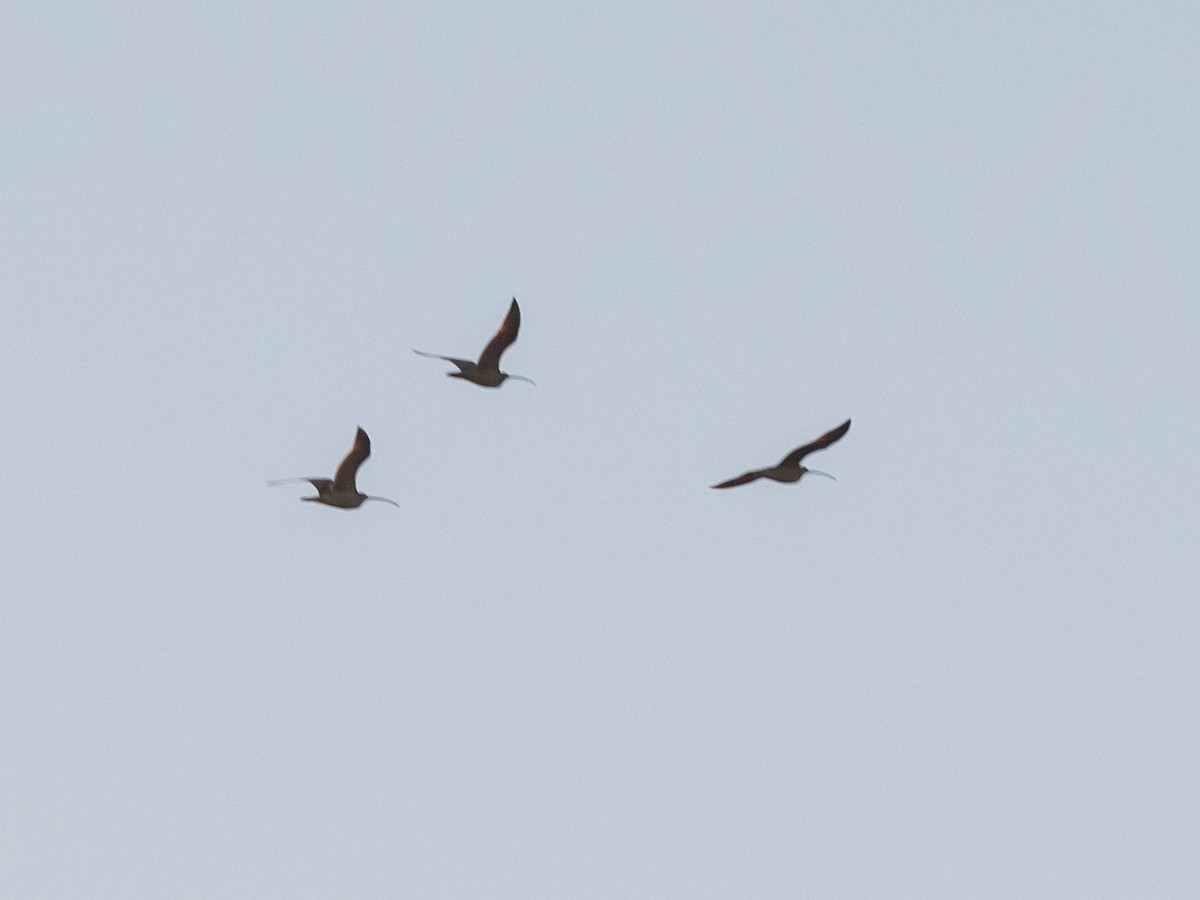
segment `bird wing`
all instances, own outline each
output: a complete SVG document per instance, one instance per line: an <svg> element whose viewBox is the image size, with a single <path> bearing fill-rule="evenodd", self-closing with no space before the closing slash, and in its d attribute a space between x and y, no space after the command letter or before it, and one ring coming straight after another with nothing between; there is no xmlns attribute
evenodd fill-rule
<svg viewBox="0 0 1200 900"><path fill-rule="evenodd" d="M304 482L309 483L317 490L319 495L323 495L332 488L333 483L332 479L314 477L310 478L300 477L290 478L273 480L267 482L268 486L276 486L291 483L299 483Z"/></svg>
<svg viewBox="0 0 1200 900"><path fill-rule="evenodd" d="M486 346L481 354L478 362L479 368L489 370L498 370L501 355L517 338L520 325L520 311L516 298L513 298L510 308L502 325Z"/></svg>
<svg viewBox="0 0 1200 900"><path fill-rule="evenodd" d="M794 450L782 459L779 465L783 467L790 467L798 465L803 458L810 453L827 447L844 436L850 428L851 420L848 419L840 425L824 434L815 440Z"/></svg>
<svg viewBox="0 0 1200 900"><path fill-rule="evenodd" d="M741 475L711 486L712 488L717 489L731 488L743 485L757 480L763 476L763 470L750 470Z"/></svg>
<svg viewBox="0 0 1200 900"><path fill-rule="evenodd" d="M324 496L332 490L334 484L333 480L325 478L311 478L306 479L317 491L319 496Z"/></svg>
<svg viewBox="0 0 1200 900"><path fill-rule="evenodd" d="M365 431L359 426L353 447L340 464L333 480L333 487L337 492L357 493L355 482L356 472L360 466L370 455L370 439Z"/></svg>
<svg viewBox="0 0 1200 900"><path fill-rule="evenodd" d="M460 372L465 372L476 367L476 363L474 361L455 358L425 352L414 349L413 352L421 356L443 360L451 363L457 366Z"/></svg>

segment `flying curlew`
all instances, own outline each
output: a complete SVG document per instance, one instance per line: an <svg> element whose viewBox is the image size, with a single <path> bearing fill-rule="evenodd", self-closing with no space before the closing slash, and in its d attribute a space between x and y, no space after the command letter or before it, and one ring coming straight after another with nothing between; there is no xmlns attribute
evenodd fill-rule
<svg viewBox="0 0 1200 900"><path fill-rule="evenodd" d="M359 492L356 487L355 478L357 471L361 465L370 455L370 438L360 426L357 431L353 447L340 464L333 479L315 477L311 478L292 478L267 482L272 486L286 483L309 482L318 492L317 496L299 498L303 501L310 501L345 509L359 508L366 500L380 501L400 507L395 501L385 498L367 495Z"/></svg>
<svg viewBox="0 0 1200 900"><path fill-rule="evenodd" d="M497 388L508 378L534 383L531 379L521 376L508 374L499 370L499 363L502 353L516 341L520 325L520 311L516 298L514 297L503 324L483 350L477 362L414 350L418 355L447 361L457 366L460 371L446 373L448 377L462 378L480 386Z"/></svg>
<svg viewBox="0 0 1200 900"><path fill-rule="evenodd" d="M804 457L813 452L826 448L843 437L850 428L851 420L848 420L815 440L796 449L783 458L776 466L749 471L739 476L712 486L717 489L737 487L765 477L780 482L790 483L799 481L805 473L817 474L836 480L830 473L810 469L800 464Z"/></svg>

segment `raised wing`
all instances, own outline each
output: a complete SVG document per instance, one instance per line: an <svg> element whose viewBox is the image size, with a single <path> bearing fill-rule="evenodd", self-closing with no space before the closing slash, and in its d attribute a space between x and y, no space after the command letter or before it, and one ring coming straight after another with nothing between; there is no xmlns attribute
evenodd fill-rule
<svg viewBox="0 0 1200 900"><path fill-rule="evenodd" d="M713 489L722 489L740 486L757 480L763 476L763 470L751 470L739 476L711 486Z"/></svg>
<svg viewBox="0 0 1200 900"><path fill-rule="evenodd" d="M333 482L333 489L340 493L357 493L355 482L356 473L361 464L369 457L371 445L367 434L360 426L357 431L354 445L337 469Z"/></svg>
<svg viewBox="0 0 1200 900"><path fill-rule="evenodd" d="M517 338L520 325L520 311L516 298L513 298L510 308L502 325L486 346L480 356L478 363L480 369L498 370L501 355Z"/></svg>
<svg viewBox="0 0 1200 900"><path fill-rule="evenodd" d="M824 434L815 440L794 450L782 459L779 465L783 467L790 467L797 466L805 456L812 452L826 448L843 437L850 427L852 421L848 419L840 425Z"/></svg>

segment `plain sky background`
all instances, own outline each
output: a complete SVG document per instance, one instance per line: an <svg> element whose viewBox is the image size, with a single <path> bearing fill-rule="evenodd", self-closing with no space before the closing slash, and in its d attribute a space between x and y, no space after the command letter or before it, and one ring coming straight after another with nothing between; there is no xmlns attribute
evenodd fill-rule
<svg viewBox="0 0 1200 900"><path fill-rule="evenodd" d="M0 16L0 457L9 481L0 506L0 894L6 897L837 898L1200 897L1200 372L1200 8L1194 2L616 3L14 3ZM361 424L374 440L358 486L398 501L348 512L297 502L307 486L265 487L268 478L332 474ZM409 350L475 356L516 295L525 321L504 368L538 381L480 390ZM850 416L850 435L811 461L839 478L711 491L707 485L776 459Z"/></svg>

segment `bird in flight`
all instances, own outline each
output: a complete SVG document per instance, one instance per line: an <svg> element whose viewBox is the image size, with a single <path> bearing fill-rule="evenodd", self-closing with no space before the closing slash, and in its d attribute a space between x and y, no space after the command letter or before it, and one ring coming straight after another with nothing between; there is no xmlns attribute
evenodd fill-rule
<svg viewBox="0 0 1200 900"><path fill-rule="evenodd" d="M504 351L516 341L520 325L520 311L516 298L513 299L505 319L500 328L484 348L477 362L419 351L414 348L414 352L422 356L440 359L454 364L460 371L446 373L448 377L462 378L480 386L497 388L508 378L534 383L531 379L517 375L513 375L500 371L499 364L500 358Z"/></svg>
<svg viewBox="0 0 1200 900"><path fill-rule="evenodd" d="M780 482L789 483L798 482L805 473L817 474L835 480L829 473L811 469L800 464L809 453L826 448L843 437L849 430L851 422L849 419L840 425L824 434L815 440L794 450L786 456L775 466L746 472L739 476L711 486L716 489L732 488L765 478Z"/></svg>
<svg viewBox="0 0 1200 900"><path fill-rule="evenodd" d="M308 481L317 491L318 495L299 499L347 509L359 508L366 500L374 500L400 506L395 501L385 498L367 495L359 492L356 487L355 478L357 471L361 465L370 455L371 443L366 431L359 426L353 447L340 464L333 479L315 477L311 478L292 478L267 482L269 486Z"/></svg>

